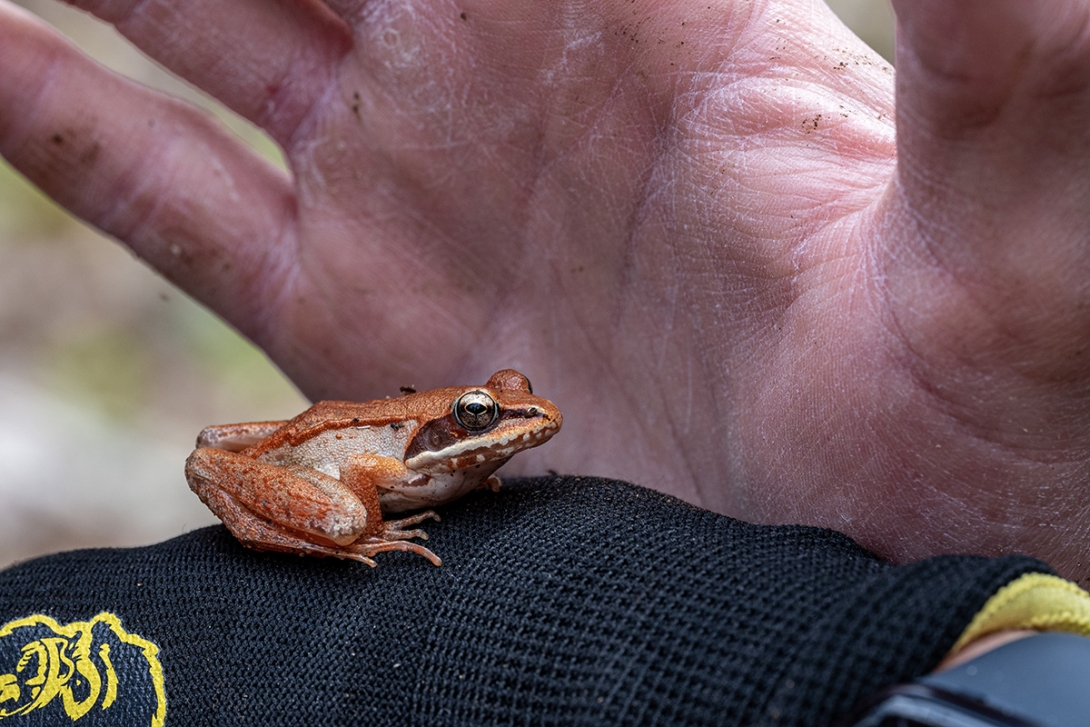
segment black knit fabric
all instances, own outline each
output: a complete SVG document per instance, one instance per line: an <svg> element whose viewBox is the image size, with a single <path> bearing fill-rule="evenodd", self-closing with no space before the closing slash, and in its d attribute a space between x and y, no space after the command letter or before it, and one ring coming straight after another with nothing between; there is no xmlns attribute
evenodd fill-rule
<svg viewBox="0 0 1090 727"><path fill-rule="evenodd" d="M381 553L376 570L353 562L259 553L243 549L222 527L206 528L148 548L75 551L42 558L0 572L0 625L39 612L63 623L88 619L102 611L115 613L128 631L157 643L165 677L168 725L591 725L624 724L713 725L824 725L877 688L921 675L937 664L987 597L1020 574L1049 569L1029 558L942 557L899 568L885 563L838 533L817 528L756 526L719 516L645 489L613 481L560 477L517 481L498 494L483 491L442 509L443 523L426 523L430 547L445 560L438 569L412 553Z"/></svg>

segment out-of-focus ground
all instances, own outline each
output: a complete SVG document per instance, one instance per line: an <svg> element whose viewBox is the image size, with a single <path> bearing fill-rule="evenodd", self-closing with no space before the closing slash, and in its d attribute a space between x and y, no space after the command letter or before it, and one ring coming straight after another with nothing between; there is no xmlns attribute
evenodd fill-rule
<svg viewBox="0 0 1090 727"><path fill-rule="evenodd" d="M0 160L0 567L37 555L72 548L148 544L216 521L187 487L182 468L198 431L207 424L292 417L307 403L259 351L123 249L53 205ZM16 0L19 4L46 19L100 62L130 77L209 108L243 139L274 160L279 153L261 133L144 58L108 26L53 0ZM845 22L888 59L892 53L892 13L885 0L836 0L829 3Z"/></svg>

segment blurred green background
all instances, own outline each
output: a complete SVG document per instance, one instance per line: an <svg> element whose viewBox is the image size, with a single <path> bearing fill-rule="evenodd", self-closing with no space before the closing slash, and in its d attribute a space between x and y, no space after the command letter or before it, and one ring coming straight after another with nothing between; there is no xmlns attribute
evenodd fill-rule
<svg viewBox="0 0 1090 727"><path fill-rule="evenodd" d="M67 548L151 543L216 521L187 487L181 470L198 431L207 424L292 417L307 403L258 350L115 243L68 215L0 161L0 498L0 567L35 555ZM261 132L145 58L107 25L53 0L16 0L18 4L47 20L103 64L132 78L210 109L235 133L271 160L283 165L278 150ZM886 0L836 0L829 4L852 29L889 60L892 56L893 17Z"/></svg>

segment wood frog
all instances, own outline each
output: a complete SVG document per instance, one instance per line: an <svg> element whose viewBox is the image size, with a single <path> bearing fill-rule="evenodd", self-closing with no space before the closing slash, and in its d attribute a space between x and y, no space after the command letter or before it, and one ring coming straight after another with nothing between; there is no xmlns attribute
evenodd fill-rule
<svg viewBox="0 0 1090 727"><path fill-rule="evenodd" d="M243 544L255 549L352 559L374 566L374 554L399 549L422 555L438 567L442 561L428 549L408 540L428 538L421 529L405 529L438 516L430 509L398 520L384 520L383 515L429 508L450 502L481 486L499 487L494 472L517 452L543 444L560 430L563 416L552 402L533 395L528 379L509 368L495 373L484 386L456 386L361 403L334 401L320 401L290 421L270 421L208 427L201 432L185 467L189 486Z"/></svg>

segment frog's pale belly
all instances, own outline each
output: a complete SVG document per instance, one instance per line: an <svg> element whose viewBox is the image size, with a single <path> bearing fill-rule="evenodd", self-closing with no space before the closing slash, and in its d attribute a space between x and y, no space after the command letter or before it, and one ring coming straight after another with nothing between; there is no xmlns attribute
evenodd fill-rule
<svg viewBox="0 0 1090 727"><path fill-rule="evenodd" d="M279 466L299 465L311 468L340 479L340 465L356 455L366 454L403 460L406 447L417 429L416 423L411 421L393 426L362 426L341 428L320 433L298 445L287 444L260 455L257 459Z"/></svg>
<svg viewBox="0 0 1090 727"><path fill-rule="evenodd" d="M258 459L279 466L305 466L341 480L341 465L357 455L371 455L391 458L402 461L406 447L418 428L414 421L395 426L362 426L345 428L324 432L296 446L286 445L262 454ZM407 477L399 481L376 482L380 506L383 512L396 513L442 505L466 494L479 486L509 458L504 458L449 472L434 472L425 474L408 471Z"/></svg>
<svg viewBox="0 0 1090 727"><path fill-rule="evenodd" d="M481 464L478 468L459 470L447 473L420 475L405 483L400 483L388 487L380 486L378 496L381 509L385 513L397 513L443 505L464 495L483 484L495 471L508 460L504 459Z"/></svg>

